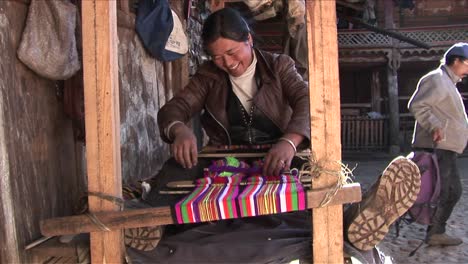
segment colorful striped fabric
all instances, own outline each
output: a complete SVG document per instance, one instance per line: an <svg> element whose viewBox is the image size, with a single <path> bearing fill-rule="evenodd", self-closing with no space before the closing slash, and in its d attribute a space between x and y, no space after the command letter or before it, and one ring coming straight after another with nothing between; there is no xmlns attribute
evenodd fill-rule
<svg viewBox="0 0 468 264"><path fill-rule="evenodd" d="M278 177L269 177L258 175L247 178L247 186L237 198L240 209L240 213L241 217L254 216L302 210L306 209L305 191L295 175L282 175Z"/></svg>
<svg viewBox="0 0 468 264"><path fill-rule="evenodd" d="M238 174L230 177L217 177L215 178L205 177L197 181L195 189L187 196L176 204L175 208L177 220L178 223L195 223L200 222L234 218L238 218L238 212L236 204L236 198L239 192L240 183L244 175Z"/></svg>
<svg viewBox="0 0 468 264"><path fill-rule="evenodd" d="M305 192L297 177L297 174L276 176L278 177L260 175L262 162L256 160L251 168L247 163L243 162L236 163L235 161L223 159L213 162L213 165L205 169L205 177L201 179L197 180L195 189L183 199L176 204L175 209L178 223L193 223L235 218L279 213L306 209L306 205ZM226 170L229 174L225 174Z"/></svg>

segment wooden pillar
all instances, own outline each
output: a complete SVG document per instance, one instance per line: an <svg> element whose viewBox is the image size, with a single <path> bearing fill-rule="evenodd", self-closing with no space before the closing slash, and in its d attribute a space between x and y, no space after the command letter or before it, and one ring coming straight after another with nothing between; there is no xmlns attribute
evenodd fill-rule
<svg viewBox="0 0 468 264"><path fill-rule="evenodd" d="M341 161L340 126L340 107L338 61L338 50L335 0L306 0L309 73L309 87L311 111L311 147L314 157L325 170L339 172L340 168L338 161ZM313 209L313 253L314 263L343 263L343 214L342 205L333 205L321 208ZM322 172L318 179L313 181L313 188L333 187L338 179L336 174Z"/></svg>
<svg viewBox="0 0 468 264"><path fill-rule="evenodd" d="M387 56L388 57L387 72L388 105L389 127L389 151L391 155L396 155L400 153L399 124L399 111L398 88L398 77L397 72L400 66L400 55L398 47L399 41L394 38L391 38L392 43L392 47ZM386 29L391 30L395 28L394 17L394 5L393 1L385 1L385 25Z"/></svg>
<svg viewBox="0 0 468 264"><path fill-rule="evenodd" d="M380 74L379 70L374 70L372 71L371 82L371 111L381 113L381 89L380 78Z"/></svg>
<svg viewBox="0 0 468 264"><path fill-rule="evenodd" d="M399 111L398 88L398 82L397 69L392 67L393 66L389 65L387 67L388 103L388 108L389 114L388 112L389 122L389 151L391 155L396 155L400 152L399 141L400 143L399 136Z"/></svg>
<svg viewBox="0 0 468 264"><path fill-rule="evenodd" d="M83 44L83 57L85 104L86 140L86 151L88 186L88 191L114 196L121 197L121 168L120 145L120 135L118 65L118 46L116 8L116 1L87 0L82 2ZM91 259L93 263L121 263L123 254L122 231L92 232L90 236ZM120 209L118 205L95 196L89 196L89 210L93 213L104 211L116 211Z"/></svg>

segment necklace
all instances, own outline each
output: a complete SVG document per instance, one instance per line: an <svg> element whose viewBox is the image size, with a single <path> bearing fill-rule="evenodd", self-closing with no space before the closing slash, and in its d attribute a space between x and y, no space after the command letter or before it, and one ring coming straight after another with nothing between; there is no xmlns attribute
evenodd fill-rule
<svg viewBox="0 0 468 264"><path fill-rule="evenodd" d="M240 102L239 101L239 106L241 110L243 122L247 129L248 139L251 146L252 144L252 134L251 127L253 119L254 109L255 107L253 103L251 107L250 108L250 114L246 112L246 111ZM247 121L247 117L248 115L249 119Z"/></svg>

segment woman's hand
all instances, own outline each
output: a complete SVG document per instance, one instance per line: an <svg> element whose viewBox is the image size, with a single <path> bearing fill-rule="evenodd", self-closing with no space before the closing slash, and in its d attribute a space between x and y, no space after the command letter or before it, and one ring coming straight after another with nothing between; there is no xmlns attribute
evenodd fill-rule
<svg viewBox="0 0 468 264"><path fill-rule="evenodd" d="M287 141L280 140L270 149L265 158L263 170L263 174L267 176L275 176L279 175L281 170L289 170L290 168L291 162L295 154L295 152L291 145Z"/></svg>
<svg viewBox="0 0 468 264"><path fill-rule="evenodd" d="M304 136L294 133L288 133L282 136L275 145L270 149L265 158L263 170L263 174L267 176L275 176L279 175L282 170L290 170L291 163L296 153L296 146L300 144L303 140Z"/></svg>
<svg viewBox="0 0 468 264"><path fill-rule="evenodd" d="M171 146L171 150L174 157L177 162L183 167L189 169L197 165L197 161L198 155L196 138L192 130L185 125L181 123L175 125L172 129L171 134L173 135L174 141Z"/></svg>

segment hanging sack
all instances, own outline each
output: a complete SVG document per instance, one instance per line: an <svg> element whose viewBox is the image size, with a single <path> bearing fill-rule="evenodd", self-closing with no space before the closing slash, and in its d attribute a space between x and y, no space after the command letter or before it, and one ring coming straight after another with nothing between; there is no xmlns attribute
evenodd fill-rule
<svg viewBox="0 0 468 264"><path fill-rule="evenodd" d="M143 0L139 2L136 20L136 30L143 44L151 55L161 61L171 61L179 58L188 52L188 41L183 27L176 13L172 11L167 0Z"/></svg>
<svg viewBox="0 0 468 264"><path fill-rule="evenodd" d="M31 0L25 27L17 53L19 59L32 70L38 74L49 79L56 80L64 80L74 75L81 67L76 46L75 32L77 11L75 6L70 1L54 0L42 1L44 0Z"/></svg>

